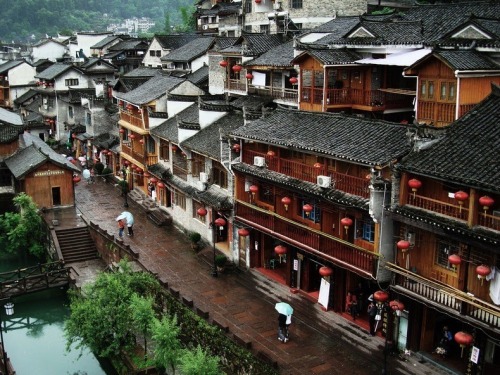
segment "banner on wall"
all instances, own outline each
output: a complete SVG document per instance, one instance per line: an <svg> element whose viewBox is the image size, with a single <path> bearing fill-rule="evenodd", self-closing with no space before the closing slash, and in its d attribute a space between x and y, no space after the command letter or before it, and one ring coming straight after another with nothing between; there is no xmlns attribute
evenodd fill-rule
<svg viewBox="0 0 500 375"><path fill-rule="evenodd" d="M326 309L328 309L328 305L330 288L330 283L324 278L322 278L321 281L319 295L318 299L318 303L324 307Z"/></svg>

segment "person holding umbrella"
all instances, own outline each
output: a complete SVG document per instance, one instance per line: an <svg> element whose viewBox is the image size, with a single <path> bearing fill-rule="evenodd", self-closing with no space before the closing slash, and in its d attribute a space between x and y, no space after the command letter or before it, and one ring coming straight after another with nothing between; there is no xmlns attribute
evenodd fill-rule
<svg viewBox="0 0 500 375"><path fill-rule="evenodd" d="M291 316L293 313L293 309L288 303L282 302L278 302L275 306L276 311L279 313L278 318L278 340L287 343L289 335L288 334L288 327L291 323Z"/></svg>
<svg viewBox="0 0 500 375"><path fill-rule="evenodd" d="M130 236L133 236L134 232L133 231L134 219L133 215L129 212L128 211L124 211L116 218L116 222L117 221L124 219L126 220L127 224L128 234L126 235Z"/></svg>

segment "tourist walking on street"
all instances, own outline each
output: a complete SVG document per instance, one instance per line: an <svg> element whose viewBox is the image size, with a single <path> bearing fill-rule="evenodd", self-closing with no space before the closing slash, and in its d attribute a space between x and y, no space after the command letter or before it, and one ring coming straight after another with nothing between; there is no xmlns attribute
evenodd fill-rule
<svg viewBox="0 0 500 375"><path fill-rule="evenodd" d="M119 233L119 237L121 238L123 237L123 233L125 228L125 223L123 219L119 219L118 221Z"/></svg>
<svg viewBox="0 0 500 375"><path fill-rule="evenodd" d="M283 314L279 314L278 317L278 340L284 342L288 341L287 340L286 335L285 337L286 327L287 316Z"/></svg>
<svg viewBox="0 0 500 375"><path fill-rule="evenodd" d="M375 336L376 332L375 331L376 320L377 310L378 310L376 305L372 302L371 302L368 307L368 314L369 320L370 334L371 336Z"/></svg>

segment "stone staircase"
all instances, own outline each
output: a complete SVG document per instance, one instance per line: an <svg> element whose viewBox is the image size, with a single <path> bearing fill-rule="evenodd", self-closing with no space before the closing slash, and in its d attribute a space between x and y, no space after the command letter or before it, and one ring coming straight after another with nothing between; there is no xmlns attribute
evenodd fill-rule
<svg viewBox="0 0 500 375"><path fill-rule="evenodd" d="M79 262L97 259L99 256L96 246L87 227L76 227L74 228L62 229L56 230L56 234L59 244L63 259L66 264L70 263Z"/></svg>
<svg viewBox="0 0 500 375"><path fill-rule="evenodd" d="M172 224L172 218L169 214L162 210L157 207L156 203L139 188L135 188L129 192L128 197L141 207L147 213L147 217L158 227Z"/></svg>

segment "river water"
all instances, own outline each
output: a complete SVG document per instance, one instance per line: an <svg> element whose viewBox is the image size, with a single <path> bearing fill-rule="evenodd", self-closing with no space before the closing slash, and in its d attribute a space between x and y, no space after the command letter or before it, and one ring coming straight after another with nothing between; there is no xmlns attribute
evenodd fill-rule
<svg viewBox="0 0 500 375"><path fill-rule="evenodd" d="M6 351L16 371L16 375L115 375L114 371L108 363L97 360L95 356L87 350L81 351L74 348L68 352L66 348L66 341L64 337L64 322L69 315L68 299L65 290L53 289L14 298L14 315L6 316L3 302L1 306L2 328ZM13 270L20 266L17 261L5 261L3 258L0 262L0 273Z"/></svg>

